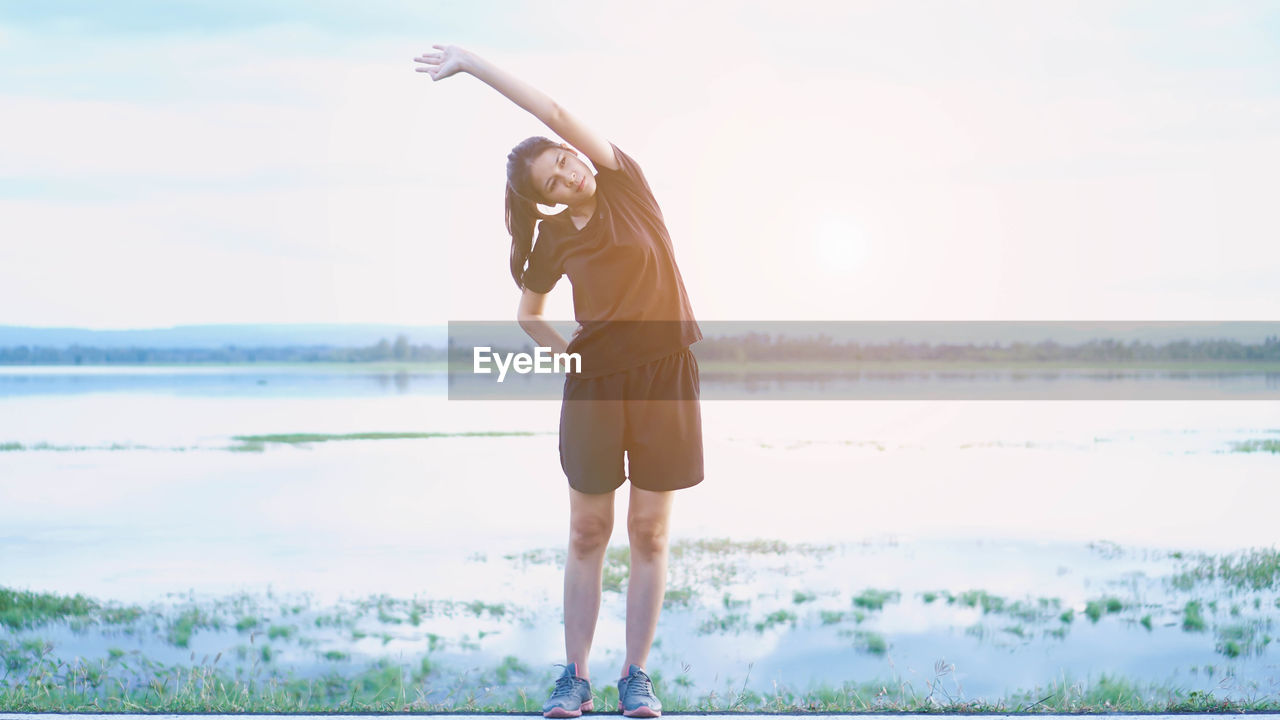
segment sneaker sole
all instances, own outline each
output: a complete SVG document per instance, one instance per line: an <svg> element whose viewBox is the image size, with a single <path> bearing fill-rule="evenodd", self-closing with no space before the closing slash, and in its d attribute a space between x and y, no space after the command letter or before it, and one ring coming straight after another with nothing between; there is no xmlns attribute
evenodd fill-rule
<svg viewBox="0 0 1280 720"><path fill-rule="evenodd" d="M591 712L594 708L594 704L593 700L589 700L583 703L577 711L573 711L558 707L542 714L546 718L573 718L580 717L585 712Z"/></svg>
<svg viewBox="0 0 1280 720"><path fill-rule="evenodd" d="M621 702L619 702L618 710L621 711L624 716L629 717L655 718L661 716L661 711L656 711L649 707L645 706L640 706L633 710L625 710Z"/></svg>

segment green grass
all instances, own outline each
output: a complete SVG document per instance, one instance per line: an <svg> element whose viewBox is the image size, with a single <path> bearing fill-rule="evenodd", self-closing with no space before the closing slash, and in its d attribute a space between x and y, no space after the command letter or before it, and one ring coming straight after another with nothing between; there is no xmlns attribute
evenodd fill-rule
<svg viewBox="0 0 1280 720"><path fill-rule="evenodd" d="M969 590L958 595L948 596L948 604L959 604L966 607L981 607L984 614L1001 612L1005 607L1005 601L1002 597L991 594L984 590Z"/></svg>
<svg viewBox="0 0 1280 720"><path fill-rule="evenodd" d="M835 546L830 544L816 544L788 543L778 540L759 539L740 541L727 538L711 538L707 539L683 539L672 543L669 548L669 557L673 560L683 559L686 555L700 555L763 554L780 555L794 553L816 556L834 551Z"/></svg>
<svg viewBox="0 0 1280 720"><path fill-rule="evenodd" d="M878 633L867 631L855 631L854 635L856 647L860 650L875 655L884 655L888 649L888 644L884 637Z"/></svg>
<svg viewBox="0 0 1280 720"><path fill-rule="evenodd" d="M1203 615L1203 607L1201 603L1193 600L1186 603L1183 610L1183 616L1182 627L1184 631L1193 632L1202 632L1208 627Z"/></svg>
<svg viewBox="0 0 1280 720"><path fill-rule="evenodd" d="M197 629L220 629L222 625L221 620L206 610L198 607L190 607L183 611L169 623L166 635L167 641L174 646L187 648L191 637Z"/></svg>
<svg viewBox="0 0 1280 720"><path fill-rule="evenodd" d="M530 668L519 660L516 656L507 655L502 661L495 670L495 677L499 685L509 685L512 675L520 675L522 676L530 674Z"/></svg>
<svg viewBox="0 0 1280 720"><path fill-rule="evenodd" d="M1280 454L1280 440L1270 439L1255 439L1244 441L1231 443L1231 451L1239 453L1249 453L1262 452L1276 454Z"/></svg>
<svg viewBox="0 0 1280 720"><path fill-rule="evenodd" d="M1118 598L1109 596L1093 600L1089 600L1086 605L1085 614L1092 622L1097 623L1103 614L1110 614L1120 612L1124 607L1123 601Z"/></svg>
<svg viewBox="0 0 1280 720"><path fill-rule="evenodd" d="M106 445L58 445L45 442L40 442L29 445L17 442L0 443L0 452L20 452L25 451L60 452L111 451L146 450L162 450L182 452L192 448L180 446L170 447L157 447L124 443L113 443Z"/></svg>
<svg viewBox="0 0 1280 720"><path fill-rule="evenodd" d="M606 552L602 578L602 587L604 591L621 593L626 585L630 572L630 556L628 547L609 547Z"/></svg>
<svg viewBox="0 0 1280 720"><path fill-rule="evenodd" d="M147 613L141 607L111 602L104 604L79 594L72 596L18 590L0 587L0 625L16 630L38 627L52 622L66 621L73 630L79 630L88 625L97 624L116 626L130 626Z"/></svg>
<svg viewBox="0 0 1280 720"><path fill-rule="evenodd" d="M1189 591L1200 584L1219 582L1233 590L1269 590L1280 586L1280 551L1275 548L1259 548L1218 556L1205 554L1197 556L1184 570L1169 578L1170 584L1177 589Z"/></svg>
<svg viewBox="0 0 1280 720"><path fill-rule="evenodd" d="M785 609L781 609L767 615L762 621L755 623L755 630L761 633L778 625L786 624L790 623L793 627L798 619L797 615Z"/></svg>
<svg viewBox="0 0 1280 720"><path fill-rule="evenodd" d="M845 619L846 613L840 611L824 610L819 611L819 614L821 624L826 625L838 624Z"/></svg>
<svg viewBox="0 0 1280 720"><path fill-rule="evenodd" d="M12 629L32 628L52 621L75 617L88 619L102 608L97 602L79 594L69 597L48 593L41 593L0 588L0 623Z"/></svg>
<svg viewBox="0 0 1280 720"><path fill-rule="evenodd" d="M8 684L0 687L0 707L9 712L308 713L345 712L536 712L552 680L535 674L517 656L509 656L465 685L466 674L448 676L429 656L401 663L386 657L344 671L332 667L319 677L301 679L274 663L276 653L268 644L256 648L254 668L247 674L218 664L221 656L200 663L167 665L118 650L99 660L63 660L51 654L51 645L32 639L19 644L0 640L0 654L10 672ZM1176 687L1143 684L1107 674L1091 682L1066 678L997 698L969 700L948 694L941 681L950 669L936 670L935 682L921 683L896 676L834 686L825 684L801 693L776 685L773 691L756 691L732 682L729 692L700 692L686 676L667 683L654 671L655 685L669 712L842 713L858 712L969 713L1227 712L1280 710L1280 699L1269 695L1250 700L1224 700L1203 692L1188 693ZM857 651L884 657L891 646L877 632L851 632ZM605 707L616 706L616 690L606 683L596 694ZM325 661L342 664L352 659L344 652L332 650L317 655ZM429 702L422 691L431 687L450 689L446 697ZM1250 631L1243 629L1223 637L1242 646Z"/></svg>
<svg viewBox="0 0 1280 720"><path fill-rule="evenodd" d="M670 588L665 591L663 602L663 608L675 606L689 607L695 594L693 589L688 587L683 587L679 588Z"/></svg>
<svg viewBox="0 0 1280 720"><path fill-rule="evenodd" d="M852 598L852 602L853 606L865 609L869 611L877 611L882 609L886 603L898 602L901 594L897 591L888 591L868 588L864 590L858 595Z"/></svg>
<svg viewBox="0 0 1280 720"><path fill-rule="evenodd" d="M470 437L516 437L546 434L522 431L485 431L477 432L370 432L342 434L300 433L253 435L237 435L232 438L243 446L253 446L271 444L297 445L341 441L393 440L404 439L420 439ZM233 446L227 449L238 450L248 449L244 447Z"/></svg>

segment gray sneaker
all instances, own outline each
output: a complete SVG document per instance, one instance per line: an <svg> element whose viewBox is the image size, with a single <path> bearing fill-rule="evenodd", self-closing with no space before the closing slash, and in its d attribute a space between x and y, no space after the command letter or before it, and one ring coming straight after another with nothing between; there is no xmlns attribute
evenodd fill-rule
<svg viewBox="0 0 1280 720"><path fill-rule="evenodd" d="M654 693L651 680L647 674L638 665L630 664L629 669L629 674L618 681L619 709L625 717L635 717L654 718L660 716L662 707L660 702Z"/></svg>
<svg viewBox="0 0 1280 720"><path fill-rule="evenodd" d="M550 698L543 706L543 715L547 718L572 718L581 716L583 712L590 712L594 709L593 698L589 681L576 676L576 662L564 666L563 674L556 680L555 687Z"/></svg>

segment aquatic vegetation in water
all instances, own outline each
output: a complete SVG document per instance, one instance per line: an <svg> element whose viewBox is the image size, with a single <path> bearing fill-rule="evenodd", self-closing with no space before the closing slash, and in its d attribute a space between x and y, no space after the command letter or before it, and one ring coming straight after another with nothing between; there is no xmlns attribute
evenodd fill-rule
<svg viewBox="0 0 1280 720"><path fill-rule="evenodd" d="M855 648L860 651L876 655L884 655L888 649L888 643L882 635L876 632L863 630L843 630L838 633L842 636L853 638Z"/></svg>
<svg viewBox="0 0 1280 720"><path fill-rule="evenodd" d="M199 629L220 629L222 625L221 618L198 606L189 606L169 622L166 638L168 642L177 647L188 647L190 639L194 632Z"/></svg>
<svg viewBox="0 0 1280 720"><path fill-rule="evenodd" d="M687 587L681 587L679 588L670 588L665 591L663 602L663 607L667 608L678 605L686 607L690 606L692 600L694 596L694 589Z"/></svg>
<svg viewBox="0 0 1280 720"><path fill-rule="evenodd" d="M257 451L269 444L278 444L298 446L325 442L447 438L470 437L511 437L532 436L548 433L541 433L521 431L486 431L482 432L367 432L342 434L298 433L250 435L236 435L231 438L240 444L225 448L234 451Z"/></svg>
<svg viewBox="0 0 1280 720"><path fill-rule="evenodd" d="M918 593L904 601L899 591L881 587L842 595L842 573L831 574L828 562L808 568L803 559L765 552L724 555L708 546L705 553L689 549L670 567L674 578L667 591L668 621L689 631L666 636L670 649L654 659L669 665L702 651L697 642L719 647L779 646L795 653L798 642L836 648L867 677L866 667L905 668L919 692L883 681L873 688L855 685L798 692L781 684L744 683L727 693L706 683L728 677L722 666L674 676L663 699L672 709L787 711L905 709L970 711L976 708L1112 710L1128 707L1162 710L1174 705L1211 704L1204 697L1193 701L1181 690L1151 689L1123 678L1061 684L988 702L941 690L937 678L921 686L917 640L898 628L903 617L918 614L930 625L945 618L943 629L963 663L969 651L989 655L987 644L1017 654L1011 663L1052 648L1054 639L1093 643L1098 636L1124 633L1139 653L1146 637L1181 636L1177 621L1196 616L1203 636L1178 637L1198 663L1215 657L1230 661L1219 665L1255 677L1271 643L1272 591L1196 596L1190 614L1178 590L1153 598L1163 580L1156 574L1140 579L1122 576L1134 595L1092 597L1071 609L1056 597L1002 597L983 590ZM138 612L156 623L135 623L144 648L149 637L157 654L172 661L174 646L203 651L227 643L212 673L201 676L197 667L161 666L137 650L123 651L94 613L56 617L46 623L100 625L96 652L70 680L89 690L49 699L29 678L66 679L74 649L33 638L0 646L0 667L14 668L0 687L0 709L44 702L44 707L128 708L127 701L149 709L247 708L251 710L426 709L537 711L555 673L529 668L521 628L559 620L558 608L518 603L370 595L311 610L309 599L239 596L201 601L180 594L170 607ZM1071 627L1078 611L1097 619L1123 612L1126 620L1099 634ZM504 555L515 566L557 562L560 550ZM712 592L703 571L717 565L737 569L724 589ZM626 548L614 548L608 562L629 572L630 558ZM199 693L202 677L239 694ZM175 694L175 681L194 675L195 689L188 695ZM1115 586L1113 581L1089 576L1084 588ZM1249 567L1246 554L1235 554L1228 568ZM615 613L623 600L608 594L605 601ZM1213 580L1220 581L1222 564L1214 558ZM981 621L961 633L980 614L960 608L981 608ZM1194 569L1201 557L1187 555L1187 568ZM695 636L741 633L740 639ZM201 630L226 627L222 637ZM52 605L75 599L49 596ZM546 568L530 571L543 581ZM115 683L115 701L104 688ZM1211 612L1216 599L1223 613ZM42 665L46 657L63 663Z"/></svg>
<svg viewBox="0 0 1280 720"><path fill-rule="evenodd" d="M1087 601L1085 610L1085 614L1092 622L1097 623L1103 614L1117 613L1124 609L1124 604L1120 599L1112 596Z"/></svg>
<svg viewBox="0 0 1280 720"><path fill-rule="evenodd" d="M1263 630L1271 626L1271 618L1263 620L1256 620L1245 623L1238 623L1220 627L1215 630L1216 639L1215 650L1229 658L1233 659L1244 655L1260 653L1269 645L1273 638Z"/></svg>
<svg viewBox="0 0 1280 720"><path fill-rule="evenodd" d="M145 611L140 607L115 603L102 603L79 594L67 596L0 587L0 624L13 629L33 628L50 622L65 620L71 622L73 628L95 623L110 625L130 624L144 615Z"/></svg>
<svg viewBox="0 0 1280 720"><path fill-rule="evenodd" d="M1273 548L1261 548L1218 556L1203 554L1196 557L1193 565L1169 578L1169 583L1179 590L1192 590L1197 584L1218 582L1234 590L1259 590L1276 588L1280 583L1280 550Z"/></svg>
<svg viewBox="0 0 1280 720"><path fill-rule="evenodd" d="M1201 602L1193 600L1186 603L1183 610L1183 617L1182 626L1183 630L1191 632L1201 632L1205 630L1207 625L1202 612L1203 608Z"/></svg>
<svg viewBox="0 0 1280 720"><path fill-rule="evenodd" d="M1252 440L1233 442L1231 444L1231 452L1246 453L1264 452L1275 454L1280 454L1280 440L1270 439L1252 439Z"/></svg>
<svg viewBox="0 0 1280 720"><path fill-rule="evenodd" d="M781 609L767 615L762 621L755 623L755 628L757 632L762 632L777 625L789 623L794 627L799 616L785 609Z"/></svg>
<svg viewBox="0 0 1280 720"><path fill-rule="evenodd" d="M858 595L853 597L852 602L854 606L873 611L881 610L886 603L898 602L901 594L897 591L889 591L873 589L867 589Z"/></svg>

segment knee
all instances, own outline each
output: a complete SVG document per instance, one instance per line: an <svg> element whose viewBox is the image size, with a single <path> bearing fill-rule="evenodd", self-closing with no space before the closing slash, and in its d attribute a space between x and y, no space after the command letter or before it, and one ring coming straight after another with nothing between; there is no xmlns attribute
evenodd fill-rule
<svg viewBox="0 0 1280 720"><path fill-rule="evenodd" d="M580 557L599 553L606 547L612 532L612 519L593 515L572 518L570 525L570 549L575 555Z"/></svg>
<svg viewBox="0 0 1280 720"><path fill-rule="evenodd" d="M629 519L628 524L629 537L632 554L650 557L658 556L666 551L668 542L668 528L666 518L645 516L641 515Z"/></svg>

